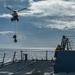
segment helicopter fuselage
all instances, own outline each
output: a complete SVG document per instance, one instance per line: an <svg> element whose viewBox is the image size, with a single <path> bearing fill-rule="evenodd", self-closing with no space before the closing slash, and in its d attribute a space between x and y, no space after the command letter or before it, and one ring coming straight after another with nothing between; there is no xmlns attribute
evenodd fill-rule
<svg viewBox="0 0 75 75"><path fill-rule="evenodd" d="M18 15L16 11L14 11L14 13L12 15L11 21L19 21Z"/></svg>
<svg viewBox="0 0 75 75"><path fill-rule="evenodd" d="M19 21L18 14L18 12L23 10L28 8L25 8L17 10L13 10L9 7L5 7L8 9L12 11L14 13L10 15L12 15L11 21Z"/></svg>

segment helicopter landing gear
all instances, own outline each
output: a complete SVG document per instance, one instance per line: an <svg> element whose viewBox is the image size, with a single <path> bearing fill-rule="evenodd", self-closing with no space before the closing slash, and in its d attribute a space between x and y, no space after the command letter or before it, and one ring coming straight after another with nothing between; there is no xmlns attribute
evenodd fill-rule
<svg viewBox="0 0 75 75"><path fill-rule="evenodd" d="M16 20L19 21L19 19Z"/></svg>
<svg viewBox="0 0 75 75"><path fill-rule="evenodd" d="M16 33L13 37L15 44L17 42L17 38Z"/></svg>
<svg viewBox="0 0 75 75"><path fill-rule="evenodd" d="M11 21L15 21L15 19L11 18ZM16 20L19 21L18 17Z"/></svg>
<svg viewBox="0 0 75 75"><path fill-rule="evenodd" d="M11 21L13 21L13 18L11 18Z"/></svg>

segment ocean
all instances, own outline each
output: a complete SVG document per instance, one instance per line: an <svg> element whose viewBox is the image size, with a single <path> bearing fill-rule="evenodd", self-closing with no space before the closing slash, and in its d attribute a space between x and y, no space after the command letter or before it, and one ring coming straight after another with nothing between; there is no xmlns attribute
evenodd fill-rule
<svg viewBox="0 0 75 75"><path fill-rule="evenodd" d="M16 51L15 61L16 60L21 60L21 50L23 52L23 57L26 57L24 55L27 54L28 60L34 60L32 59L37 60L35 59L40 60L47 60L45 59L50 60L53 58L54 58L54 50L50 49L0 49L0 62L4 61L3 60L4 52L5 54L5 58L4 63L9 62L11 62L13 58L14 52Z"/></svg>

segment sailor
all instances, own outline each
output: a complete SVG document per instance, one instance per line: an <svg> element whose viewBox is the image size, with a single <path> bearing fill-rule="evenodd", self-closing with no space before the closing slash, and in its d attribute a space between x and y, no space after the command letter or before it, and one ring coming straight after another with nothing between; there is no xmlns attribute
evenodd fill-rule
<svg viewBox="0 0 75 75"><path fill-rule="evenodd" d="M59 43L56 49L56 51L62 50L61 49L61 45L60 47Z"/></svg>
<svg viewBox="0 0 75 75"><path fill-rule="evenodd" d="M54 57L56 58L58 53L61 49L61 45L59 43L58 46L57 45Z"/></svg>

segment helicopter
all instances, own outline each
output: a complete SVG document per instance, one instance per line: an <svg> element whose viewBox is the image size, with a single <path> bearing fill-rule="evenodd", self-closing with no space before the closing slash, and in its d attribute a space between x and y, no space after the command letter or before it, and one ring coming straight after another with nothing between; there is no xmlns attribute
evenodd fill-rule
<svg viewBox="0 0 75 75"><path fill-rule="evenodd" d="M8 9L12 11L14 13L10 14L12 15L11 21L19 21L19 18L18 15L19 17L18 12L19 12L25 9L26 9L28 8L23 8L18 10L14 10L8 7L5 7Z"/></svg>

